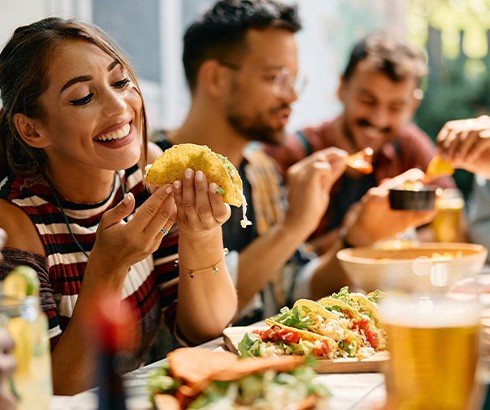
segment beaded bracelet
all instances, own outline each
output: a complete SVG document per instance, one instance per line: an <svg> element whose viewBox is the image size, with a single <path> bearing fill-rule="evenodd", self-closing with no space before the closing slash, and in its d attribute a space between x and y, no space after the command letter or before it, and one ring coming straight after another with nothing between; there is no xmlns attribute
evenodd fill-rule
<svg viewBox="0 0 490 410"><path fill-rule="evenodd" d="M219 271L218 265L222 262L225 256L229 252L227 248L223 248L223 256L215 263L211 266L206 268L192 270L184 267L180 264L180 269L181 269L188 272L190 277L193 278L197 272L203 272L208 270L212 270L213 273L217 274ZM175 266L179 266L179 262L177 259L175 262Z"/></svg>

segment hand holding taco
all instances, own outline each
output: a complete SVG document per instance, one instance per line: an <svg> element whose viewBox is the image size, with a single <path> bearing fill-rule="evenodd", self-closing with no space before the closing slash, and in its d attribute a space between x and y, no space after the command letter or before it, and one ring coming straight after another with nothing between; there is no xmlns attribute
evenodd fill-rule
<svg viewBox="0 0 490 410"><path fill-rule="evenodd" d="M243 218L241 222L243 228L252 223L246 219L246 200L243 194L243 188L242 181L237 170L233 164L224 156L214 152L207 146L188 143L174 145L165 151L157 158L153 164L148 165L145 178L148 184L158 187L167 184L171 184L178 180L183 180L184 176L185 170L189 168L195 171L199 170L203 172L209 182L215 182L218 186L218 191L223 197L224 202L237 207L243 206Z"/></svg>

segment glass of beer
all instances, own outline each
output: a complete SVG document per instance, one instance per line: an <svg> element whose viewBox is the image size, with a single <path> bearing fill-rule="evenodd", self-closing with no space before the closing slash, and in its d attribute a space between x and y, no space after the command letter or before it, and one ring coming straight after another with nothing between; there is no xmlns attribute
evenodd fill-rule
<svg viewBox="0 0 490 410"><path fill-rule="evenodd" d="M478 296L465 295L464 299L438 294L403 294L391 293L386 296L382 303L383 316L388 337L388 347L391 357L386 369L387 409L403 409L460 410L474 408L477 368L479 354L480 308Z"/></svg>
<svg viewBox="0 0 490 410"><path fill-rule="evenodd" d="M434 231L436 241L441 242L457 242L459 234L461 214L464 208L464 200L461 193L458 189L446 188L448 189L438 189L435 204L436 211L435 216L432 222L432 227Z"/></svg>

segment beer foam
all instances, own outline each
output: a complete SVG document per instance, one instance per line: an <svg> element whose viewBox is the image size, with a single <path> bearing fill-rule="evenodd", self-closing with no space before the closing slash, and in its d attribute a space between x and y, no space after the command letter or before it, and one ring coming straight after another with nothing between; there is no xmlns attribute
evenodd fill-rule
<svg viewBox="0 0 490 410"><path fill-rule="evenodd" d="M381 305L385 324L393 324L421 328L431 328L454 327L469 326L478 325L480 320L480 306L477 300L472 301L464 300L458 300L447 297L409 296L386 296Z"/></svg>

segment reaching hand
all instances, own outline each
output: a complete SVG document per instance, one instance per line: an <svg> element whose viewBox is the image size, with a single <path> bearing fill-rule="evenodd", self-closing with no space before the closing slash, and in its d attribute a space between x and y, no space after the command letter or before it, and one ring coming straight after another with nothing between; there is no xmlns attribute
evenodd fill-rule
<svg viewBox="0 0 490 410"><path fill-rule="evenodd" d="M303 235L305 239L313 232L328 207L330 199L330 191L333 185L347 167L342 159L348 156L346 152L340 149L331 147L317 152L296 163L289 168L287 175L288 197L289 206L286 216L286 224L293 226L297 230L299 235Z"/></svg>
<svg viewBox="0 0 490 410"><path fill-rule="evenodd" d="M450 160L454 168L462 168L471 172L483 175L490 179L490 116L481 116L474 119L469 119L450 121L445 124L437 136L437 143L442 157Z"/></svg>

